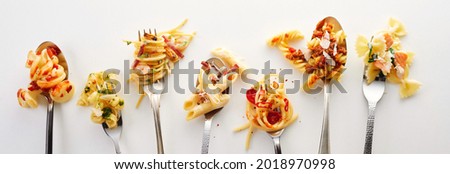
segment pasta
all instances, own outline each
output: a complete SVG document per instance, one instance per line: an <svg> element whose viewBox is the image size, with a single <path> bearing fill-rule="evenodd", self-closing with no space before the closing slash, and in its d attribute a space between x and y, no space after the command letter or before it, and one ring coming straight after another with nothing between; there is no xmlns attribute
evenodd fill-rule
<svg viewBox="0 0 450 174"><path fill-rule="evenodd" d="M347 55L346 45L345 40L346 36L343 30L334 31L334 25L326 22L321 28L314 31L312 39L307 44L308 49L311 51L311 56L307 59L301 49L295 49L287 43L294 40L302 40L304 37L300 31L296 30L289 31L275 36L268 41L269 46L277 46L287 60L298 70L308 74L308 79L304 86L304 90L312 89L317 84L318 80L329 80L334 79L339 80L340 76L344 72Z"/></svg>
<svg viewBox="0 0 450 174"><path fill-rule="evenodd" d="M359 57L363 58L364 63L367 67L366 74L368 84L374 81L377 76L386 76L389 82L400 84L400 94L401 98L406 98L415 94L421 86L421 83L415 80L408 79L409 71L409 67L411 66L414 54L411 52L406 52L401 49L400 41L400 37L405 36L406 32L404 25L398 20L391 18L389 21L389 26L387 30L384 30L371 37L370 41L363 36L359 36L356 41L356 51Z"/></svg>
<svg viewBox="0 0 450 174"><path fill-rule="evenodd" d="M219 48L212 51L213 55L222 60L232 68L221 69L217 69L217 67L207 62L202 62L202 68L199 73L196 87L196 91L189 99L185 101L184 108L188 113L186 118L188 121L198 117L207 113L213 110L223 107L229 102L230 96L223 92L238 78L239 72L243 72L244 68L243 63L238 62L232 54L228 51L221 48Z"/></svg>
<svg viewBox="0 0 450 174"><path fill-rule="evenodd" d="M81 106L92 106L91 120L95 123L101 124L106 123L109 128L113 128L117 127L117 123L119 120L120 115L119 112L123 109L124 105L124 100L116 94L115 87L116 89L116 84L113 82L118 80L117 74L106 74L103 72L98 72L96 73L92 73L88 76L88 80L83 92L81 94L77 104Z"/></svg>
<svg viewBox="0 0 450 174"><path fill-rule="evenodd" d="M27 108L27 107L34 108L38 107L38 101L37 97L43 92L48 92L50 97L53 101L58 103L62 103L66 102L71 99L75 91L74 86L69 80L65 80L66 76L64 69L64 67L59 64L58 56L61 52L59 48L50 46L39 52L29 51L26 64L26 67L30 69L30 77L31 81L27 89L19 89L17 93L18 102L20 106Z"/></svg>
<svg viewBox="0 0 450 174"><path fill-rule="evenodd" d="M153 35L150 30L149 33L143 32L142 38L139 32L139 40L134 42L130 41L126 41L128 45L133 44L135 48L134 55L134 61L131 68L135 72L130 75L130 81L134 82L140 87L143 85L148 85L162 78L166 75L169 74L175 63L184 57L182 53L189 45L195 33L190 34L181 32L180 30L182 26L184 26L187 20L185 20L178 26L168 31L157 33L154 31ZM139 106L140 102L143 98L144 94L142 94L136 106L137 107Z"/></svg>
<svg viewBox="0 0 450 174"><path fill-rule="evenodd" d="M253 131L256 128L268 132L272 132L280 130L285 128L291 124L297 119L298 115L293 115L293 108L286 96L285 92L284 83L277 83L278 75L271 74L269 78L261 81L252 88L246 91L246 95L247 99L246 116L249 121L250 122L236 129L236 131L241 131L247 129L249 129L247 136L246 149L248 149L250 145L250 141Z"/></svg>

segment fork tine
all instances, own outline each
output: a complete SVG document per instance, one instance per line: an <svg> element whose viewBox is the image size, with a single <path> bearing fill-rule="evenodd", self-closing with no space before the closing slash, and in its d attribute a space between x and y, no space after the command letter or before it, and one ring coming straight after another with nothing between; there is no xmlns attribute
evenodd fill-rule
<svg viewBox="0 0 450 174"><path fill-rule="evenodd" d="M152 34L150 27L148 30L150 35L151 34Z"/></svg>
<svg viewBox="0 0 450 174"><path fill-rule="evenodd" d="M141 40L141 34L139 29L138 31L138 36L140 42Z"/></svg>
<svg viewBox="0 0 450 174"><path fill-rule="evenodd" d="M154 35L157 36L156 28L154 28Z"/></svg>

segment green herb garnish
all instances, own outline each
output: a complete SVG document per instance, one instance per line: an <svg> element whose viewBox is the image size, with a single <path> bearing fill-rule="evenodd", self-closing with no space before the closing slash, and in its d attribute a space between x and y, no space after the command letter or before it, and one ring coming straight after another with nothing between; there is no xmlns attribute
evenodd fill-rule
<svg viewBox="0 0 450 174"><path fill-rule="evenodd" d="M88 93L90 91L90 87L88 86L86 86L84 90L85 93Z"/></svg>
<svg viewBox="0 0 450 174"><path fill-rule="evenodd" d="M378 56L375 54L374 54L369 58L368 63L371 63L375 61L375 58L376 60Z"/></svg>
<svg viewBox="0 0 450 174"><path fill-rule="evenodd" d="M107 118L111 115L112 111L112 109L108 107L106 107L102 109L102 116L103 118Z"/></svg>
<svg viewBox="0 0 450 174"><path fill-rule="evenodd" d="M133 42L130 41L125 41L127 45L129 45Z"/></svg>
<svg viewBox="0 0 450 174"><path fill-rule="evenodd" d="M122 100L120 100L119 103L120 106L123 106L124 105L124 101Z"/></svg>

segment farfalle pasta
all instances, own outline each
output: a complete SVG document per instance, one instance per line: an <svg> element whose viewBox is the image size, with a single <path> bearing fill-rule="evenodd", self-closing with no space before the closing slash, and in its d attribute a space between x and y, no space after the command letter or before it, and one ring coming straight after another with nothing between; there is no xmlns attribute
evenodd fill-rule
<svg viewBox="0 0 450 174"><path fill-rule="evenodd" d="M389 25L388 29L379 32L373 36L372 36L370 40L363 36L358 36L356 43L356 51L359 57L362 57L365 65L367 66L366 71L367 83L370 84L378 76L386 76L389 82L400 84L400 95L403 99L414 95L421 86L419 81L408 79L409 69L413 61L414 53L403 51L400 42L400 38L406 35L406 31L404 25L398 20L391 18L389 21Z"/></svg>
<svg viewBox="0 0 450 174"><path fill-rule="evenodd" d="M66 74L63 66L59 65L59 61L57 55L62 52L56 47L50 46L39 52L29 51L27 60L26 67L30 69L30 76L31 82L27 89L19 89L17 93L18 102L20 106L24 107L28 107L35 108L38 106L38 101L37 97L43 92L48 92L50 97L54 102L61 103L66 102L71 99L74 93L74 86L69 80L65 80Z"/></svg>
<svg viewBox="0 0 450 174"><path fill-rule="evenodd" d="M174 64L184 57L182 53L189 45L195 34L196 33L185 33L180 31L181 27L188 21L186 20L178 26L171 30L163 32L149 31L144 33L143 36L139 35L139 40L134 42L130 41L125 41L129 44L133 44L135 48L134 55L134 59L131 69L136 71L130 75L130 81L136 83L137 86L150 84L162 78L169 73L174 66ZM145 94L142 94L137 104L138 107Z"/></svg>
<svg viewBox="0 0 450 174"><path fill-rule="evenodd" d="M302 40L304 37L300 31L296 30L285 32L275 36L267 42L271 46L277 46L284 56L297 70L309 74L308 79L304 86L305 90L312 89L317 84L318 80L329 80L333 79L338 80L345 69L345 65L347 57L347 53L345 40L346 36L343 30L334 31L334 24L326 23L320 28L315 30L312 38L307 44L307 46L310 51L310 58L306 58L301 49L296 49L289 45L288 41L298 40Z"/></svg>
<svg viewBox="0 0 450 174"><path fill-rule="evenodd" d="M224 107L228 102L231 97L227 94L223 93L238 77L240 73L244 70L244 66L236 60L236 59L229 51L219 48L212 51L212 54L226 63L230 68L222 69L216 69L217 67L206 62L202 62L202 67L199 74L195 92L190 98L185 101L184 106L184 110L188 111L186 118L187 120L191 120L207 113L218 108ZM219 72L217 73L211 73L213 72Z"/></svg>
<svg viewBox="0 0 450 174"><path fill-rule="evenodd" d="M124 105L124 100L116 94L115 90L116 86L115 82L119 81L118 80L117 75L112 73L108 74L102 71L96 73L92 73L88 76L88 80L83 92L81 94L77 104L81 106L92 106L91 120L96 123L100 124L105 123L107 124L108 128L113 128L117 127L117 123L119 120L120 115L119 112L123 109Z"/></svg>
<svg viewBox="0 0 450 174"><path fill-rule="evenodd" d="M247 90L246 95L247 101L246 112L246 116L249 122L246 124L234 130L236 131L240 131L248 129L246 144L246 149L248 149L250 144L250 140L252 135L255 128L268 132L274 132L285 128L294 122L298 118L298 114L294 114L293 107L286 95L284 85L284 83L278 81L278 75L272 74L269 77L262 80L251 89Z"/></svg>

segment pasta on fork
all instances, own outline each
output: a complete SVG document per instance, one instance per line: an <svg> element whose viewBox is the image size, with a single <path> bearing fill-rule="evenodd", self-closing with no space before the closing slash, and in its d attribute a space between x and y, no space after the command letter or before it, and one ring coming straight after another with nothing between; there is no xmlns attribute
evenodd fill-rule
<svg viewBox="0 0 450 174"><path fill-rule="evenodd" d="M139 31L139 41L125 41L128 45L133 44L135 48L134 55L134 61L131 68L133 72L130 76L130 81L136 83L137 86L148 85L157 81L169 74L174 66L174 64L184 57L183 52L189 45L195 34L196 33L185 33L180 31L181 27L183 27L188 20L184 20L180 25L171 30L157 33L156 30L152 31L144 32L142 36ZM137 107L139 106L145 94L142 94L136 106Z"/></svg>
<svg viewBox="0 0 450 174"><path fill-rule="evenodd" d="M236 131L240 131L248 129L246 144L246 149L248 149L250 145L250 140L252 136L253 132L255 128L268 132L274 132L285 128L293 123L297 119L298 115L294 114L293 107L286 95L284 85L285 84L281 82L277 82L278 75L272 74L266 77L253 87L246 91L247 104L246 111L246 116L249 122L246 124L234 130Z"/></svg>
<svg viewBox="0 0 450 174"><path fill-rule="evenodd" d="M188 121L198 117L216 109L223 107L229 102L230 96L224 92L238 78L239 74L243 72L244 68L243 63L238 62L232 54L228 51L221 48L219 48L212 51L212 54L216 57L224 61L231 68L219 69L215 69L218 68L208 62L202 61L202 67L199 74L195 92L190 98L186 100L184 104L184 108L188 113L186 118ZM211 73L216 71L219 73Z"/></svg>

